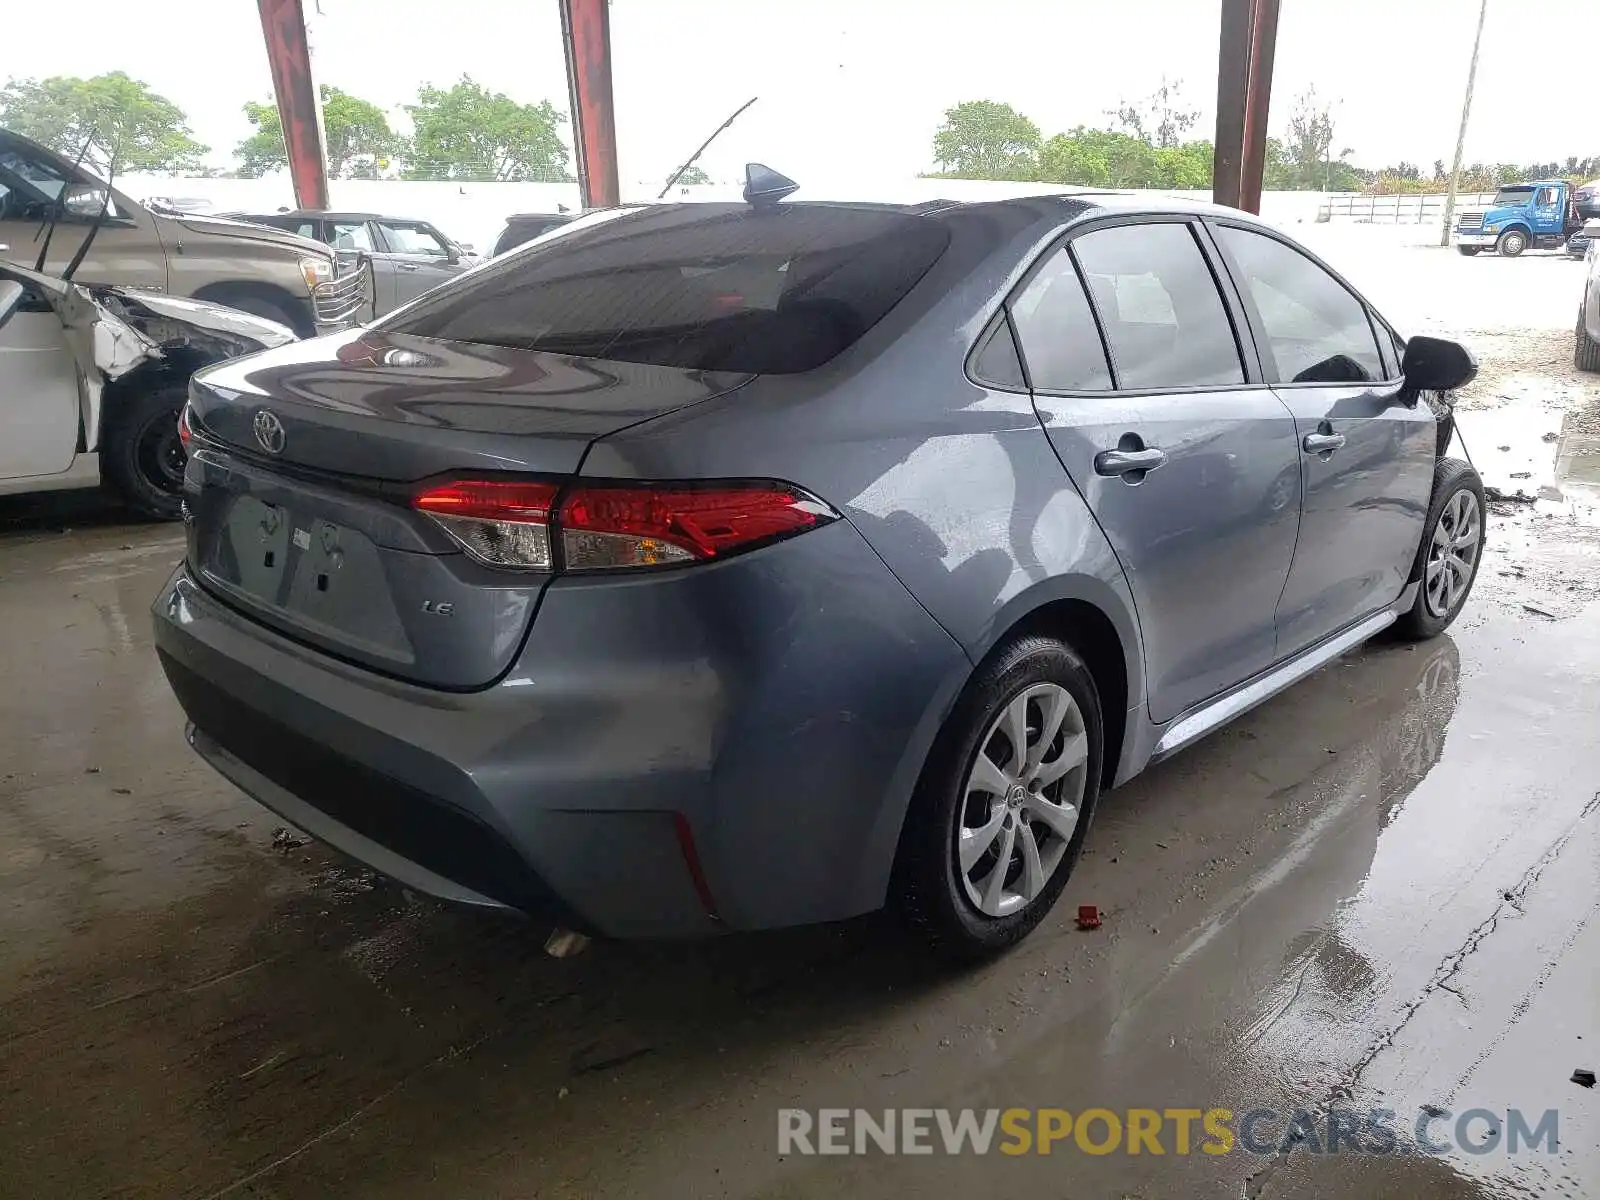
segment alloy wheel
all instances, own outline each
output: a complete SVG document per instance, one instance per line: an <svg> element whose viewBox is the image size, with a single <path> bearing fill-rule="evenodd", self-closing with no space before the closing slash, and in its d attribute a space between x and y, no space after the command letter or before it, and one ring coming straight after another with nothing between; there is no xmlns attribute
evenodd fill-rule
<svg viewBox="0 0 1600 1200"><path fill-rule="evenodd" d="M1425 572L1425 593L1428 610L1435 617L1443 617L1452 612L1464 595L1472 580L1481 543L1482 523L1478 500L1471 490L1461 489L1447 502L1436 523Z"/></svg>
<svg viewBox="0 0 1600 1200"><path fill-rule="evenodd" d="M956 870L969 901L984 915L999 918L1017 912L1040 894L1062 863L1078 822L1087 779L1088 743L1083 714L1069 692L1056 683L1040 683L1027 687L1006 703L983 736L965 784L953 851Z"/></svg>

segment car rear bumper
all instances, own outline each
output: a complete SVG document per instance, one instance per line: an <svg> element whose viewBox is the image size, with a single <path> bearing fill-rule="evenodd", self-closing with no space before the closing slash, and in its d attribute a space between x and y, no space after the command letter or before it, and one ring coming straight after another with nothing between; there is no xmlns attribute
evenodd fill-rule
<svg viewBox="0 0 1600 1200"><path fill-rule="evenodd" d="M548 589L519 660L497 685L475 693L451 693L403 683L318 653L259 625L212 596L181 566L154 604L157 653L190 723L193 748L240 788L315 837L422 892L469 904L507 907L612 936L674 936L844 918L882 905L906 804L932 740L970 665L955 642L916 603L847 523L840 523L729 562L648 580L559 580Z"/></svg>

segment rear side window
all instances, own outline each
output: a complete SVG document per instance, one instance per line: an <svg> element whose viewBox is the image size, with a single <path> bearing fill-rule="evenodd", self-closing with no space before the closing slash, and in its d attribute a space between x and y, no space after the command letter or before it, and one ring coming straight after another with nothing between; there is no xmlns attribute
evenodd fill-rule
<svg viewBox="0 0 1600 1200"><path fill-rule="evenodd" d="M1113 382L1101 339L1078 273L1066 248L1054 250L1013 303L1012 312L1033 385L1045 391L1110 390Z"/></svg>
<svg viewBox="0 0 1600 1200"><path fill-rule="evenodd" d="M977 380L1002 389L1020 391L1027 389L1018 351L1010 327L1002 312L991 325L972 360L972 375Z"/></svg>
<svg viewBox="0 0 1600 1200"><path fill-rule="evenodd" d="M331 223L331 235L330 244L337 249L356 250L372 252L374 247L366 222L335 221Z"/></svg>
<svg viewBox="0 0 1600 1200"><path fill-rule="evenodd" d="M950 235L938 221L900 211L845 207L787 205L764 211L742 206L683 205L652 208L563 236L473 273L377 323L378 327L420 336L692 369L788 374L815 369L849 347L903 299L945 250Z"/></svg>
<svg viewBox="0 0 1600 1200"><path fill-rule="evenodd" d="M1242 275L1240 285L1253 302L1281 383L1358 383L1379 380L1386 374L1372 326L1363 303L1321 266L1284 243L1259 233L1225 225L1216 231Z"/></svg>
<svg viewBox="0 0 1600 1200"><path fill-rule="evenodd" d="M1120 389L1152 389L1218 386L1244 382L1244 372L1232 326L1212 273L1187 223L1166 222L1117 226L1086 233L1071 243L1081 265L1113 359Z"/></svg>

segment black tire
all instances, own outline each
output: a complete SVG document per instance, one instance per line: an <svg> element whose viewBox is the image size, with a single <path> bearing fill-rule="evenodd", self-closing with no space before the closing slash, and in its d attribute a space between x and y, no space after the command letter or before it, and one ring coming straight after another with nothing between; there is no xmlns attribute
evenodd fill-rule
<svg viewBox="0 0 1600 1200"><path fill-rule="evenodd" d="M892 899L906 921L940 956L961 962L982 959L1006 950L1030 933L1052 909L1070 877L1091 823L1100 790L1104 739L1101 707L1092 675L1079 655L1070 646L1051 638L1026 635L1001 646L985 660L967 686L935 744L907 814L896 863ZM1081 716L1087 753L1078 819L1059 862L1038 893L1017 910L1002 916L987 916L974 905L956 869L960 826L969 801L965 786L984 739L1003 710L1032 684L1054 683L1069 693Z"/></svg>
<svg viewBox="0 0 1600 1200"><path fill-rule="evenodd" d="M1488 513L1483 486L1476 470L1461 460L1446 458L1436 464L1430 508L1412 570L1412 577L1420 581L1417 596L1411 608L1398 619L1394 633L1403 640L1420 641L1437 636L1453 623L1468 599L1482 562ZM1427 571L1434 552L1434 535L1442 517L1457 495L1464 491L1470 493L1476 502L1478 535L1469 576L1459 595L1441 612L1430 602Z"/></svg>
<svg viewBox="0 0 1600 1200"><path fill-rule="evenodd" d="M1457 245L1458 252L1462 255L1470 257L1478 255L1482 247L1471 245Z"/></svg>
<svg viewBox="0 0 1600 1200"><path fill-rule="evenodd" d="M1580 310L1576 325L1574 361L1576 369L1588 372L1600 372L1600 343L1589 337L1585 325L1583 314Z"/></svg>
<svg viewBox="0 0 1600 1200"><path fill-rule="evenodd" d="M1496 244L1496 253L1503 257L1514 258L1520 256L1529 246L1529 235L1519 229L1510 229L1502 233Z"/></svg>
<svg viewBox="0 0 1600 1200"><path fill-rule="evenodd" d="M178 519L181 512L183 467L187 457L177 433L178 415L187 397L187 384L166 377L137 381L108 391L104 398L105 412L100 453L102 475L128 506L143 516L166 520Z"/></svg>

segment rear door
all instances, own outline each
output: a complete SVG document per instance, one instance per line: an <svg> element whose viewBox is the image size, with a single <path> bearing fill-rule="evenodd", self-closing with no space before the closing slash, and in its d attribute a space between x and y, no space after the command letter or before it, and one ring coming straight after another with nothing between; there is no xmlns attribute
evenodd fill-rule
<svg viewBox="0 0 1600 1200"><path fill-rule="evenodd" d="M371 264L374 284L374 315L381 315L399 306L399 290L396 256L388 252L378 236L374 226L364 219L332 217L326 222L327 234L326 241L336 250L351 250L365 252Z"/></svg>
<svg viewBox="0 0 1600 1200"><path fill-rule="evenodd" d="M1303 496L1299 546L1277 613L1278 656L1285 657L1396 600L1404 587L1429 504L1436 449L1433 411L1404 390L1395 356L1381 353L1375 323L1364 302L1327 269L1293 245L1257 228L1218 222L1215 232L1245 301L1266 373L1295 418Z"/></svg>
<svg viewBox="0 0 1600 1200"><path fill-rule="evenodd" d="M451 262L451 251L440 235L419 222L381 221L376 223L378 231L394 261L396 285L396 304L403 304L453 277L464 269L458 262Z"/></svg>
<svg viewBox="0 0 1600 1200"><path fill-rule="evenodd" d="M1149 712L1155 721L1168 721L1270 665L1274 652L1274 613L1292 561L1299 516L1299 479L1293 417L1270 389L1256 381L1252 355L1234 325L1209 250L1188 220L1143 220L1094 228L1048 253L1014 299L1012 312L1039 415L1059 457L1097 518L1121 561L1136 602L1146 661Z"/></svg>

